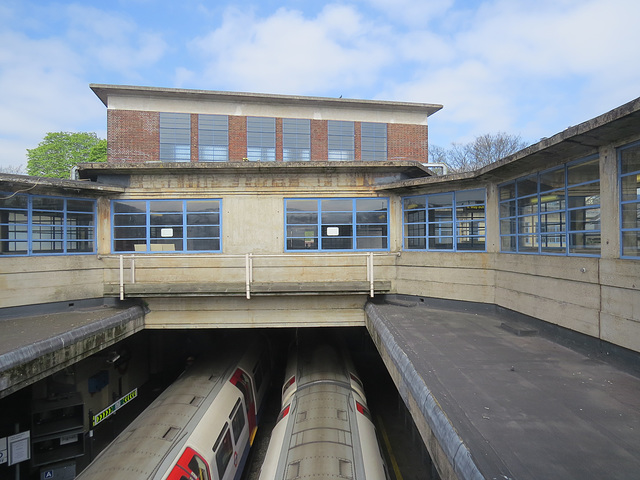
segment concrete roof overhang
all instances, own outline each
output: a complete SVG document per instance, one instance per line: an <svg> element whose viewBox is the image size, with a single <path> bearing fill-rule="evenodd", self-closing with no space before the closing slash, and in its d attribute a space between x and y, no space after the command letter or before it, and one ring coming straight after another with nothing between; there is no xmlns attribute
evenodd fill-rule
<svg viewBox="0 0 640 480"><path fill-rule="evenodd" d="M158 97L169 99L247 103L270 105L290 105L310 107L322 107L387 111L401 111L415 113L426 113L427 117L442 109L442 105L436 104L390 101L365 100L353 99L304 96L234 92L151 87L94 84L90 84L90 88L98 96L105 106L109 107L109 95L137 97Z"/></svg>
<svg viewBox="0 0 640 480"><path fill-rule="evenodd" d="M323 175L338 173L363 172L371 172L377 175L410 178L418 178L433 175L421 162L412 161L366 162L362 161L346 162L246 162L179 162L175 163L161 162L129 163L87 163L78 165L78 172L81 179L88 179L95 180L98 176L154 174L220 174L247 175L251 174L272 175L304 174Z"/></svg>
<svg viewBox="0 0 640 480"><path fill-rule="evenodd" d="M0 173L0 191L15 193L60 194L81 194L95 196L103 196L115 193L120 193L124 192L124 188L119 186L100 184L79 180L75 180L55 178L8 174Z"/></svg>
<svg viewBox="0 0 640 480"><path fill-rule="evenodd" d="M567 129L489 165L473 171L425 178L410 179L377 186L376 190L392 190L398 193L414 191L424 186L442 184L462 185L490 181L497 182L506 181L525 174L543 170L565 162L598 153L599 148L608 145L619 145L640 134L640 97L604 114Z"/></svg>

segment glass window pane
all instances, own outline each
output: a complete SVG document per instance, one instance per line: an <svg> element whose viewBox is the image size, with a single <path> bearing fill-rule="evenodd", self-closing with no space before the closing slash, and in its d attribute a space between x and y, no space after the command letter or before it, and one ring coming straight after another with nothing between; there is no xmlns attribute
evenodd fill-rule
<svg viewBox="0 0 640 480"><path fill-rule="evenodd" d="M81 200L67 199L67 211L82 212L94 212L95 208L95 202L91 201Z"/></svg>
<svg viewBox="0 0 640 480"><path fill-rule="evenodd" d="M622 205L622 229L633 229L640 228L640 202L638 203L634 203L626 204Z"/></svg>
<svg viewBox="0 0 640 480"><path fill-rule="evenodd" d="M575 254L595 255L600 254L600 247L601 241L599 232L587 232L583 233L571 233L569 236L569 252Z"/></svg>
<svg viewBox="0 0 640 480"><path fill-rule="evenodd" d="M599 207L594 209L583 209L570 211L570 225L569 227L571 231L582 230L600 230L600 211Z"/></svg>
<svg viewBox="0 0 640 480"><path fill-rule="evenodd" d="M416 196L412 197L408 197L403 200L404 204L404 210L424 209L426 208L427 200L427 196Z"/></svg>
<svg viewBox="0 0 640 480"><path fill-rule="evenodd" d="M635 172L640 172L640 143L621 149L620 150L620 168L623 175Z"/></svg>
<svg viewBox="0 0 640 480"><path fill-rule="evenodd" d="M568 166L568 185L574 185L592 181L599 180L599 158L595 158L590 160Z"/></svg>
<svg viewBox="0 0 640 480"><path fill-rule="evenodd" d="M430 209L435 208L451 206L453 205L453 194L437 194L435 195L430 195L428 198L428 206Z"/></svg>
<svg viewBox="0 0 640 480"><path fill-rule="evenodd" d="M322 212L322 224L328 223L333 224L351 224L353 220L353 216L351 212Z"/></svg>
<svg viewBox="0 0 640 480"><path fill-rule="evenodd" d="M287 221L287 224L317 224L318 218L318 214L315 212L310 212L308 213L288 213L286 217Z"/></svg>
<svg viewBox="0 0 640 480"><path fill-rule="evenodd" d="M36 210L47 210L64 211L64 199L60 198L44 197L37 197L35 195L32 199L32 208Z"/></svg>
<svg viewBox="0 0 640 480"><path fill-rule="evenodd" d="M7 208L24 209L28 208L28 195L13 195L9 194L5 195L4 194L0 196L0 209Z"/></svg>
<svg viewBox="0 0 640 480"><path fill-rule="evenodd" d="M517 180L516 182L517 188L517 196L522 197L532 195L538 193L538 184L537 175L534 174Z"/></svg>
<svg viewBox="0 0 640 480"><path fill-rule="evenodd" d="M453 237L429 237L429 249L442 250L453 250Z"/></svg>
<svg viewBox="0 0 640 480"><path fill-rule="evenodd" d="M219 218L220 218L218 213L199 213L195 214L187 214L187 225L219 225Z"/></svg>
<svg viewBox="0 0 640 480"><path fill-rule="evenodd" d="M356 240L356 248L361 250L386 249L387 247L387 237L358 237Z"/></svg>
<svg viewBox="0 0 640 480"><path fill-rule="evenodd" d="M558 189L565 188L565 168L561 167L550 171L542 172L540 175L540 192L544 192Z"/></svg>
<svg viewBox="0 0 640 480"><path fill-rule="evenodd" d="M635 257L640 256L640 231L627 231L622 233L622 239L623 255Z"/></svg>
<svg viewBox="0 0 640 480"><path fill-rule="evenodd" d="M323 212L328 211L346 211L351 212L353 209L353 201L349 199L328 199L321 201L321 208Z"/></svg>
<svg viewBox="0 0 640 480"><path fill-rule="evenodd" d="M518 251L521 252L538 253L538 239L537 235L520 235L517 237L518 241Z"/></svg>
<svg viewBox="0 0 640 480"><path fill-rule="evenodd" d="M356 214L356 223L382 223L387 224L387 211L380 211L378 212L364 212Z"/></svg>
<svg viewBox="0 0 640 480"><path fill-rule="evenodd" d="M286 200L286 206L287 212L297 211L316 212L318 208L318 200Z"/></svg>
<svg viewBox="0 0 640 480"><path fill-rule="evenodd" d="M220 212L220 201L216 200L215 201L205 200L190 200L186 202L187 208L187 212Z"/></svg>
<svg viewBox="0 0 640 480"><path fill-rule="evenodd" d="M142 201L114 201L112 205L114 213L146 213L146 202Z"/></svg>
<svg viewBox="0 0 640 480"><path fill-rule="evenodd" d="M640 174L635 174L622 177L621 182L621 189L622 201L629 201L640 200Z"/></svg>
<svg viewBox="0 0 640 480"><path fill-rule="evenodd" d="M516 197L515 188L515 182L514 182L499 187L499 197L500 201L506 200L513 199Z"/></svg>

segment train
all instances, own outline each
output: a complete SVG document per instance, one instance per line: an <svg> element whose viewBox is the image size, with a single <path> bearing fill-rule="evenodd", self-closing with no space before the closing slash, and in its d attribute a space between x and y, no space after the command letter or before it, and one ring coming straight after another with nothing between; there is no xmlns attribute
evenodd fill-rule
<svg viewBox="0 0 640 480"><path fill-rule="evenodd" d="M260 336L248 339L246 334L240 342L229 342L219 348L214 348L199 357L163 392L104 450L76 478L84 480L111 480L115 478L167 480L224 480L239 479L255 436L262 406L269 386L271 373L271 354L268 342Z"/></svg>
<svg viewBox="0 0 640 480"><path fill-rule="evenodd" d="M281 410L271 436L260 472L259 480L281 480L299 478L344 478L358 480L389 480L389 475L379 444L366 399L363 385L356 372L345 345L335 338L320 341L312 337L300 339L291 349L287 363L281 398Z"/></svg>

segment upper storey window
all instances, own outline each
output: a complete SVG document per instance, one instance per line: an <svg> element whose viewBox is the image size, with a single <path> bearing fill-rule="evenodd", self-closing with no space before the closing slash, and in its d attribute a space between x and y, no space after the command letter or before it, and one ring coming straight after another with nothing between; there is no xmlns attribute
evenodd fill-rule
<svg viewBox="0 0 640 480"><path fill-rule="evenodd" d="M363 161L387 161L387 124L379 123L363 122L361 125L361 156Z"/></svg>
<svg viewBox="0 0 640 480"><path fill-rule="evenodd" d="M291 119L285 118L282 123L283 161L310 161L310 119Z"/></svg>
<svg viewBox="0 0 640 480"><path fill-rule="evenodd" d="M621 221L621 242L622 256L627 257L640 258L640 142L638 142L624 147L618 150L619 161L621 201L620 209Z"/></svg>
<svg viewBox="0 0 640 480"><path fill-rule="evenodd" d="M168 113L160 112L160 160L164 162L189 162L191 158L191 125L190 114L186 113Z"/></svg>
<svg viewBox="0 0 640 480"><path fill-rule="evenodd" d="M354 154L354 122L350 121L336 121L328 120L328 161L353 161L355 157Z"/></svg>
<svg viewBox="0 0 640 480"><path fill-rule="evenodd" d="M224 162L228 161L228 116L224 115L208 115L202 114L198 116L198 156L199 161L208 162Z"/></svg>
<svg viewBox="0 0 640 480"><path fill-rule="evenodd" d="M24 195L0 195L0 246L0 255L39 255L95 253L95 230L96 204L95 200Z"/></svg>
<svg viewBox="0 0 640 480"><path fill-rule="evenodd" d="M591 157L539 173L520 178L514 181L500 186L500 222L501 252L571 255L600 255L600 196L599 157Z"/></svg>
<svg viewBox="0 0 640 480"><path fill-rule="evenodd" d="M275 138L275 118L263 117L247 117L247 158L251 161L275 161L276 157Z"/></svg>

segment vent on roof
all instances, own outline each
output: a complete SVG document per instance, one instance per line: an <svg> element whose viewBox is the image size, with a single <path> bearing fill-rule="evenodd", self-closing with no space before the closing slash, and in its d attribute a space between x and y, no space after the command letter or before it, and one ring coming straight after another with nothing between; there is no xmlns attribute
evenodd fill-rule
<svg viewBox="0 0 640 480"><path fill-rule="evenodd" d="M286 476L286 480L293 480L297 478L299 478L300 472L300 461L297 461L290 463L287 468Z"/></svg>
<svg viewBox="0 0 640 480"><path fill-rule="evenodd" d="M349 479L353 479L353 475L352 462L348 460L344 459L338 459L339 465L339 473L340 477L346 478Z"/></svg>
<svg viewBox="0 0 640 480"><path fill-rule="evenodd" d="M171 442L172 441L176 438L176 436L180 430L179 428L175 427L170 427L162 437L163 439Z"/></svg>

